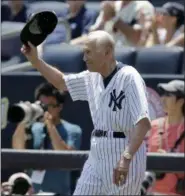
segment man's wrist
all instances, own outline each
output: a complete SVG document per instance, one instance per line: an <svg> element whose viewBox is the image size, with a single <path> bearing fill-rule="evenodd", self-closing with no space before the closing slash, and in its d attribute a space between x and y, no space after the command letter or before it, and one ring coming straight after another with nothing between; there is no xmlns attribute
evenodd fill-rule
<svg viewBox="0 0 185 196"><path fill-rule="evenodd" d="M124 151L122 155L123 158L127 160L131 160L133 156L128 152Z"/></svg>
<svg viewBox="0 0 185 196"><path fill-rule="evenodd" d="M45 122L45 123L48 128L52 128L54 125L52 122L48 121L49 122Z"/></svg>
<svg viewBox="0 0 185 196"><path fill-rule="evenodd" d="M127 160L131 160L133 158L133 154L130 152L128 146L124 151L122 155L123 158Z"/></svg>
<svg viewBox="0 0 185 196"><path fill-rule="evenodd" d="M47 126L47 131L50 132L52 132L53 128L55 128L55 125L51 122L45 122L46 128Z"/></svg>
<svg viewBox="0 0 185 196"><path fill-rule="evenodd" d="M39 65L42 61L39 57L31 61L32 66L35 67L39 66Z"/></svg>

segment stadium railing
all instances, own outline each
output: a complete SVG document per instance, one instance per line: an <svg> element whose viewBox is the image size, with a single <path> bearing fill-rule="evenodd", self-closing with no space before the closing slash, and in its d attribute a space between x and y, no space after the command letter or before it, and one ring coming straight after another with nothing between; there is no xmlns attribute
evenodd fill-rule
<svg viewBox="0 0 185 196"><path fill-rule="evenodd" d="M21 150L5 149L1 149L1 166L4 170L4 168L17 168L26 169L30 168L35 169L54 169L75 170L81 170L83 166L89 155L89 151L63 151L41 150ZM183 153L169 153L165 154L157 153L147 153L147 171L174 172L180 172L184 171L184 164L185 158Z"/></svg>

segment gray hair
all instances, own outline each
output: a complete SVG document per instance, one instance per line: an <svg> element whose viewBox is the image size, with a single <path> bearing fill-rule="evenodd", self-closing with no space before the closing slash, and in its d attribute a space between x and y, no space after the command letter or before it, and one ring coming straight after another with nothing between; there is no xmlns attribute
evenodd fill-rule
<svg viewBox="0 0 185 196"><path fill-rule="evenodd" d="M113 52L115 47L115 42L113 37L108 33L106 31L98 30L99 31L94 31L88 34L88 40L90 41L94 41L96 45L96 47L102 49L102 46L103 48L108 47L112 48Z"/></svg>

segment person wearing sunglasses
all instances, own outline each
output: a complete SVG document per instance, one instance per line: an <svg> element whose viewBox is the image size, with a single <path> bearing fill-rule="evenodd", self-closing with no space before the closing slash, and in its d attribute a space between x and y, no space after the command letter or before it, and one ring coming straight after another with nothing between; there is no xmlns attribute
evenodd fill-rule
<svg viewBox="0 0 185 196"><path fill-rule="evenodd" d="M72 124L62 119L61 118L61 114L65 100L66 94L58 91L54 86L49 83L43 83L36 88L35 95L35 100L37 100L44 104L44 105L47 110L44 115L43 122L36 122L31 125L30 130L33 144L31 148L35 149L56 150L75 150L80 149L81 140L81 136L82 130L78 125ZM63 195L69 195L71 186L70 183L70 172L66 171L50 170L45 171L41 170L42 171L31 171L30 174L33 184L34 190L37 192L41 191L57 193ZM17 127L13 136L12 143L14 149L25 149L30 148L27 144L26 138L28 139L26 130L26 126L24 122L21 122Z"/></svg>
<svg viewBox="0 0 185 196"><path fill-rule="evenodd" d="M145 45L143 46L150 47L156 45L164 45L168 47L177 46L185 47L184 46L184 5L178 2L167 2L161 7L157 7L156 9L156 13L150 25L151 26L146 29L148 29L148 33L147 37L145 41Z"/></svg>
<svg viewBox="0 0 185 196"><path fill-rule="evenodd" d="M174 152L184 153L184 147L185 149L184 140L184 122L185 108L185 104L184 97L185 99L184 85L184 81L178 80L173 80L168 83L162 83L158 84L159 93L161 94L161 98L163 105L164 111L166 112L166 116L156 119L152 121L152 127L150 131L150 135L148 139L148 152L158 152L163 153ZM161 194L176 195L185 195L185 189L183 184L185 181L185 174L167 173L162 175L156 175L157 179L154 188L153 186L153 191Z"/></svg>

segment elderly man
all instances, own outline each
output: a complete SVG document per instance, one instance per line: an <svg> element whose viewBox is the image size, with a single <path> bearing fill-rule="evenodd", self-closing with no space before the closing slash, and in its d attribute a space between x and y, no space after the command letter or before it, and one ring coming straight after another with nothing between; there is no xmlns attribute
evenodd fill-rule
<svg viewBox="0 0 185 196"><path fill-rule="evenodd" d="M140 194L140 189L146 167L146 153L144 139L147 132L150 128L150 122L148 112L148 105L146 97L146 91L144 82L138 72L132 66L123 65L115 60L114 53L114 41L111 35L104 31L96 31L89 34L84 49L84 60L87 64L88 70L77 74L72 74L66 75L50 65L38 58L37 50L29 41L29 47L23 46L21 50L34 67L51 83L61 90L68 90L71 96L74 101L79 100L88 101L94 126L91 141L91 147L88 159L85 164L75 190L74 195L138 195Z"/></svg>

